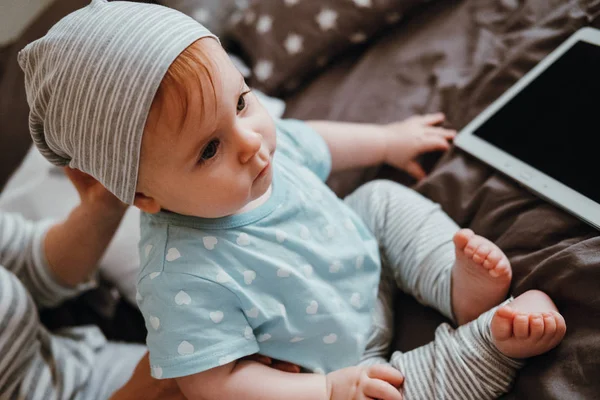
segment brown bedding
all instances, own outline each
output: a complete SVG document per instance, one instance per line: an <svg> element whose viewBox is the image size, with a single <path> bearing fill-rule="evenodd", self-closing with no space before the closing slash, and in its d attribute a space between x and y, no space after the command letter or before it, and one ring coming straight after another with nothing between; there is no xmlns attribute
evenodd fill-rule
<svg viewBox="0 0 600 400"><path fill-rule="evenodd" d="M461 128L484 108L574 31L585 25L599 25L600 0L437 0L429 3L404 23L363 48L345 56L288 100L287 116L303 119L324 119L372 122L386 122L403 119L413 114L441 110L447 113L450 126ZM554 351L530 361L520 374L513 391L505 398L534 399L600 399L600 254L600 237L597 231L532 195L508 179L458 150L452 150L441 158L429 176L416 187L419 191L442 205L446 212L462 226L469 227L497 242L509 254L514 270L513 295L535 287L550 294L567 319L568 331L564 342ZM13 46L0 54L0 90L0 188L23 156L30 142L27 132L27 110L20 72L16 64L16 50L45 31L51 24L68 10L86 4L86 0L60 0ZM411 298L401 297L397 309L397 349L408 350L429 341L442 318L436 313L417 304ZM352 172L333 177L329 182L341 196L346 194L363 181L378 176L409 183L405 175L384 169ZM69 321L73 323L89 322L88 308L72 307ZM46 321L63 313L45 315ZM437 157L428 157L425 161L432 162ZM110 326L104 330L112 336Z"/></svg>
<svg viewBox="0 0 600 400"><path fill-rule="evenodd" d="M599 25L600 1L534 0L464 0L439 2L411 18L409 23L384 36L360 56L350 56L345 63L321 75L288 102L287 116L305 119L316 118L355 121L387 122L404 118L412 114L441 110L446 113L452 126L460 129L574 31L585 25ZM529 289L539 289L548 292L566 318L569 332L562 344L550 353L531 360L520 374L512 392L505 398L534 399L600 399L600 239L599 232L531 194L507 178L458 150L452 150L442 158L427 178L416 186L417 190L442 205L445 211L462 226L471 228L495 241L510 257L514 271L513 295L517 295ZM433 331L443 318L404 296L398 301L397 349L407 350L428 342L433 336ZM333 185L342 196L376 172L360 172L331 178ZM377 176L406 181L405 176L386 170L376 171Z"/></svg>

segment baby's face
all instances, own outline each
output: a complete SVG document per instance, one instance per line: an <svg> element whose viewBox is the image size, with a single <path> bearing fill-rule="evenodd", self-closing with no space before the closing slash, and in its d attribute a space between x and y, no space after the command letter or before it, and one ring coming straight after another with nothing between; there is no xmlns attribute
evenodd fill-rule
<svg viewBox="0 0 600 400"><path fill-rule="evenodd" d="M194 46L200 48L215 64L207 67L213 82L206 75L200 85L196 76L190 76L187 83L187 107L182 106L182 94L165 97L162 108L152 107L143 137L136 201L136 205L147 204L138 200L143 198L154 206L154 212L158 207L177 213L208 218L215 218L234 214L252 201L257 199L268 191L272 178L272 160L276 145L275 125L272 119L246 84L218 42L210 38L198 40Z"/></svg>

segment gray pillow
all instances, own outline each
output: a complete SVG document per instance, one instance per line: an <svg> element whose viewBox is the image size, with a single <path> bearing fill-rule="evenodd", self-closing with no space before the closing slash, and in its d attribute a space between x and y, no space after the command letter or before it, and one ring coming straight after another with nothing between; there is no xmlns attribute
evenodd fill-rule
<svg viewBox="0 0 600 400"><path fill-rule="evenodd" d="M177 10L193 18L204 25L213 33L218 36L223 36L232 15L247 7L249 0L158 0L158 3Z"/></svg>

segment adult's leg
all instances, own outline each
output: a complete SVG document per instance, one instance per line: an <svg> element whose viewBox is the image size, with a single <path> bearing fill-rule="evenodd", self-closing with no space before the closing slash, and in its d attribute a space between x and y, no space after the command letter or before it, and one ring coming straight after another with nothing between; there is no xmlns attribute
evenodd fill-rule
<svg viewBox="0 0 600 400"><path fill-rule="evenodd" d="M125 384L130 378L136 366L147 350L146 346L134 344L125 344L109 342L96 354L95 366L92 370L88 381L85 388L80 397L82 399L109 399L111 395Z"/></svg>
<svg viewBox="0 0 600 400"><path fill-rule="evenodd" d="M56 335L49 333L39 320L38 311L31 296L19 279L11 272L0 266L0 398L20 398L33 400L64 399L106 399L128 379L145 351L145 347L140 345L119 345L107 344L105 338L96 327L83 327L66 329Z"/></svg>

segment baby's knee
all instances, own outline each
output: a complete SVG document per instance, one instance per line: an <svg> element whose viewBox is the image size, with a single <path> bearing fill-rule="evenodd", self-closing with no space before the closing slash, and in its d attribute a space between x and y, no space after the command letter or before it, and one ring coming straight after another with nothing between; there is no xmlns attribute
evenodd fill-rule
<svg viewBox="0 0 600 400"><path fill-rule="evenodd" d="M351 195L363 204L377 205L386 204L401 204L407 202L415 202L419 203L423 201L430 203L430 201L414 190L394 181L382 179L378 179L366 183L361 186Z"/></svg>
<svg viewBox="0 0 600 400"><path fill-rule="evenodd" d="M402 185L392 181L383 179L376 179L368 182L362 185L353 192L350 196L357 197L370 202L381 200L383 198L388 198L397 193L399 193L409 189Z"/></svg>

